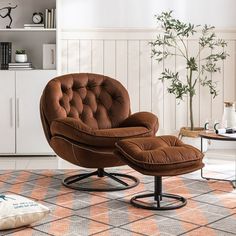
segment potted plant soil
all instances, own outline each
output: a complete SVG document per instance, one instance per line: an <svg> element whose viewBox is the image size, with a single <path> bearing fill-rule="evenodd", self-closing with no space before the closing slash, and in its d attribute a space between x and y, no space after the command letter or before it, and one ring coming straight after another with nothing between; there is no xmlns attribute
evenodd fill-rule
<svg viewBox="0 0 236 236"><path fill-rule="evenodd" d="M193 101L196 94L196 86L208 87L209 92L214 99L218 94L217 85L208 74L220 72L220 68L217 63L219 61L225 60L228 55L224 50L227 45L225 41L217 38L214 31L215 27L206 25L202 26L182 22L172 16L172 11L168 12L164 12L155 16L158 26L162 29L154 41L150 42L152 49L152 57L159 62L173 56L178 56L182 57L185 64L186 74L186 78L182 79L178 71L174 71L166 65L159 79L163 82L165 81L169 81L169 85L167 91L175 96L177 100L183 100L188 97L189 114L190 127L182 127L180 130L180 136L194 137L198 137L199 133L204 129L201 127L195 127L194 122L194 112ZM187 40L193 36L198 41L199 47L199 52L197 52L195 56L189 56L187 46ZM200 58L200 56L204 51L204 57ZM200 60L201 62L201 66L197 65Z"/></svg>

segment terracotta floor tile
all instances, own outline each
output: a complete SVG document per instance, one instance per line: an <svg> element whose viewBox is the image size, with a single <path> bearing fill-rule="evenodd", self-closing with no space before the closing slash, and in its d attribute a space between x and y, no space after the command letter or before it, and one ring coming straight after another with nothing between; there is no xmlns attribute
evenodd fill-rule
<svg viewBox="0 0 236 236"><path fill-rule="evenodd" d="M222 231L216 230L206 227L201 227L197 229L196 229L185 234L182 235L187 236L206 236L204 235L209 236L232 236L236 234L227 233Z"/></svg>
<svg viewBox="0 0 236 236"><path fill-rule="evenodd" d="M78 236L82 235L86 236L110 229L110 226L94 221L88 219L84 219L78 216L73 216L71 217L65 218L57 221L56 223L50 224L45 224L38 226L34 227L37 229L44 232L50 233L56 236L60 236L71 235L73 234Z"/></svg>
<svg viewBox="0 0 236 236"><path fill-rule="evenodd" d="M236 234L236 214L234 214L234 215L226 217L227 218L222 219L211 224L209 224L209 227L220 230L225 231L229 233L231 233Z"/></svg>
<svg viewBox="0 0 236 236"><path fill-rule="evenodd" d="M142 219L133 223L128 224L122 227L122 228L139 233L141 233L147 235L164 235L162 234L176 235L181 234L198 227L198 226L195 225L190 223L182 222L177 220L155 215L157 216L153 216L143 219Z"/></svg>

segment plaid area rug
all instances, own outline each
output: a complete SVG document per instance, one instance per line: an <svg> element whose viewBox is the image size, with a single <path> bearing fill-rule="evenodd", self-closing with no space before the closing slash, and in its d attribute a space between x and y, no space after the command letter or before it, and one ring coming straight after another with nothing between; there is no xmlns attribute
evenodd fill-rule
<svg viewBox="0 0 236 236"><path fill-rule="evenodd" d="M12 230L0 231L0 235L23 236L44 236L48 235L63 236L97 235L100 236L158 235L169 236L173 235L202 236L221 236L236 235L236 192L229 183L217 181L206 181L201 179L199 172L177 177L163 178L163 184L164 192L178 194L188 199L187 205L181 209L169 211L153 211L135 208L129 204L130 197L138 193L147 193L153 190L154 181L153 177L144 176L127 167L117 168L120 173L128 173L139 178L141 183L136 187L128 190L115 192L81 192L64 187L61 183L62 178L87 171L77 170L43 170L21 171L0 171L0 193L12 193L19 194L40 202L51 209L51 213L47 218L28 227L24 227ZM85 180L83 184L88 186L101 186L115 184L105 177L99 180L94 177L88 180Z"/></svg>

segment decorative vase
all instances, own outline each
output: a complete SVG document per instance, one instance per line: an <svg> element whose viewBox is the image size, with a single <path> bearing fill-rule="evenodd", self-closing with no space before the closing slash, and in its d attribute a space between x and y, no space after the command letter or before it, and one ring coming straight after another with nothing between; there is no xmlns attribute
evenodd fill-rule
<svg viewBox="0 0 236 236"><path fill-rule="evenodd" d="M236 118L235 103L233 102L224 102L224 111L223 115L222 124L224 128L236 128Z"/></svg>
<svg viewBox="0 0 236 236"><path fill-rule="evenodd" d="M27 54L16 54L15 57L15 62L19 63L23 63L27 62L28 58L27 59Z"/></svg>

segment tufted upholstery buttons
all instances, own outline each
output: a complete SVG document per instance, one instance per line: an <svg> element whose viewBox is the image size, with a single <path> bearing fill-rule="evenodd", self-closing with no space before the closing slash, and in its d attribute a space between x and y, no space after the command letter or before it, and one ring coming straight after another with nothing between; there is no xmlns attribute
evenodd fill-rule
<svg viewBox="0 0 236 236"><path fill-rule="evenodd" d="M126 90L117 80L102 75L82 73L78 74L71 74L58 77L50 81L44 91L45 101L45 115L50 125L53 120L60 118L71 117L82 120L81 121L86 125L93 129L102 129L118 127L120 123L128 117L130 112L130 103L128 94Z"/></svg>

